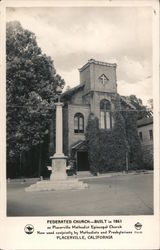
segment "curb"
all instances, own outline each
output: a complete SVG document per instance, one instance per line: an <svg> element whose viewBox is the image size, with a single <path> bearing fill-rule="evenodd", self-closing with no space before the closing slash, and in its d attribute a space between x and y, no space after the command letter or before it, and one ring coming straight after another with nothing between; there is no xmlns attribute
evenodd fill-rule
<svg viewBox="0 0 160 250"><path fill-rule="evenodd" d="M77 176L77 178L81 180L90 179L94 179L103 178L107 177L107 178L115 176L124 176L133 175L148 174L153 174L153 171L151 170L152 171L148 170L150 171L146 171L136 172L136 171L125 173L127 172L119 172L107 174L101 174L97 176L80 177Z"/></svg>
<svg viewBox="0 0 160 250"><path fill-rule="evenodd" d="M149 174L153 174L153 170L145 170L147 171L143 170L145 171L134 171L126 173L127 172L114 172L112 173L100 174L96 176L79 176L77 175L73 177L80 180L97 179L104 178L108 177L106 178L117 176L125 176L132 175ZM14 184L19 183L24 184L30 182L40 181L40 178L23 178L21 179L7 179L7 183ZM70 178L72 178L71 176Z"/></svg>

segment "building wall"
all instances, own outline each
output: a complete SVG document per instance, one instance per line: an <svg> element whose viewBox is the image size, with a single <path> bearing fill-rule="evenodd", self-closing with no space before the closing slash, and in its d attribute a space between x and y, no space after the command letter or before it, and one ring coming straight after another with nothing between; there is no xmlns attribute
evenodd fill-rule
<svg viewBox="0 0 160 250"><path fill-rule="evenodd" d="M93 96L90 101L91 105L91 113L92 111L99 120L100 120L100 104L101 100L106 99L110 101L111 105L111 110L114 110L115 106L114 107L113 99L116 99L116 94L114 94L103 92L95 92L94 91Z"/></svg>
<svg viewBox="0 0 160 250"><path fill-rule="evenodd" d="M114 108L113 98L114 100L116 99L116 95L108 93L102 93L94 92L94 97L92 96L90 96L90 105L84 105L83 102L80 104L78 104L79 100L81 99L79 95L74 95L74 100L75 104L69 104L68 107L68 118L67 116L68 122L67 121L68 127L67 126L68 133L68 148L69 148L68 152L70 153L71 146L80 140L85 140L85 134L86 128L88 121L88 117L90 113L91 112L92 112L96 115L100 122L100 101L105 98L106 99L108 99L111 103L111 109L114 110L115 106ZM74 117L77 112L80 113L82 113L84 117L84 132L83 134L79 133L74 133ZM65 124L65 119L64 122ZM76 98L77 96L77 100ZM92 110L91 108L92 106Z"/></svg>
<svg viewBox="0 0 160 250"><path fill-rule="evenodd" d="M122 109L124 104L127 105L124 109L129 109L135 107L131 107L125 102L120 104L120 97L117 93L116 65L117 64L112 64L99 62L92 59L80 69L80 83L85 85L78 89L77 90L73 89L73 91L67 100L67 108L64 112L64 151L67 155L71 154L71 149L77 142L85 140L85 134L88 118L90 112L94 113L96 117L100 120L100 100L106 99L110 101L111 105L111 110L113 111L122 105ZM145 165L153 166L153 141L150 139L149 130L153 130L153 126L154 125L150 124L142 127L141 124L138 128L138 133L141 132L144 139L141 141ZM76 113L82 113L84 118L84 133L74 133L74 117ZM104 74L108 79L103 83L100 77ZM73 150L79 150L78 146ZM114 119L112 123L114 127Z"/></svg>
<svg viewBox="0 0 160 250"><path fill-rule="evenodd" d="M116 65L114 64L110 64L99 62L97 62L93 60L89 60L89 61L84 68L80 69L80 84L85 83L84 93L86 94L90 91L95 91L112 93L116 93L117 92L117 88L116 69ZM103 84L101 79L100 78L104 73L107 78L109 79Z"/></svg>
<svg viewBox="0 0 160 250"><path fill-rule="evenodd" d="M88 93L89 92L91 88L90 87L90 66L88 66L88 67L84 69L84 70L80 72L80 84L85 84L84 91L86 93Z"/></svg>
<svg viewBox="0 0 160 250"><path fill-rule="evenodd" d="M80 84L85 84L84 89L77 92L72 95L69 102L68 107L68 151L70 154L71 146L80 140L85 140L85 131L84 134L78 133L74 133L74 117L77 112L82 113L84 117L84 130L85 130L88 120L89 112L93 112L100 121L100 101L103 99L108 99L111 103L111 107L114 111L114 106L113 99L115 99L117 94L116 71L116 64L109 64L101 62L98 62L94 60L89 60L87 64L83 66L80 70ZM108 79L104 85L99 77L104 74Z"/></svg>
<svg viewBox="0 0 160 250"><path fill-rule="evenodd" d="M91 85L91 90L93 90L103 92L113 92L113 93L117 92L116 77L116 67L109 66L96 64L93 64L89 67L91 67L91 80L92 78ZM107 75L105 76L110 80L106 81L105 80L105 84L103 84L101 79L99 77L103 74Z"/></svg>
<svg viewBox="0 0 160 250"><path fill-rule="evenodd" d="M144 126L138 127L138 133L140 137L140 133L142 133L142 137L141 142L143 154L144 163L149 165L152 166L153 166L153 140L151 139L150 138L149 130L152 130L153 132L153 124L149 124Z"/></svg>
<svg viewBox="0 0 160 250"><path fill-rule="evenodd" d="M69 152L70 150L72 145L79 141L80 140L85 140L85 131L88 120L88 118L90 111L90 106L88 105L81 105L72 104L68 105L68 142ZM74 117L77 112L82 113L84 117L84 133L80 134L82 133L78 134L74 133Z"/></svg>
<svg viewBox="0 0 160 250"><path fill-rule="evenodd" d="M82 98L83 94L83 90L79 90L79 92L75 93L71 98L70 103L75 104L83 104L83 96Z"/></svg>
<svg viewBox="0 0 160 250"><path fill-rule="evenodd" d="M144 126L138 127L138 133L140 133L141 131L142 135L142 141L141 139L142 146L147 145L153 145L153 140L150 139L149 130L152 130L153 132L153 124L149 124Z"/></svg>

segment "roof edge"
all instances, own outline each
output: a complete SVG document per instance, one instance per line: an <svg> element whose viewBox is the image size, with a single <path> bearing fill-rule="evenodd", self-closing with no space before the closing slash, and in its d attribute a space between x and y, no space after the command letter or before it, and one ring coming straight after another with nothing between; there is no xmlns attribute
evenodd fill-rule
<svg viewBox="0 0 160 250"><path fill-rule="evenodd" d="M120 96L120 99L133 109L135 110L137 108L133 105L122 96Z"/></svg>
<svg viewBox="0 0 160 250"><path fill-rule="evenodd" d="M83 88L85 84L84 83L82 84L76 85L76 86L68 90L63 93L62 94L61 96L62 98L70 94L74 94L76 92L81 89L83 89Z"/></svg>
<svg viewBox="0 0 160 250"><path fill-rule="evenodd" d="M145 126L151 124L153 124L153 117L145 117L147 118L143 118L137 121L137 126L140 127Z"/></svg>
<svg viewBox="0 0 160 250"><path fill-rule="evenodd" d="M79 71L80 72L81 72L91 64L93 63L93 64L106 66L111 67L115 67L116 69L117 65L116 63L110 63L99 61L94 60L96 59L89 59L87 63L85 65L78 69Z"/></svg>

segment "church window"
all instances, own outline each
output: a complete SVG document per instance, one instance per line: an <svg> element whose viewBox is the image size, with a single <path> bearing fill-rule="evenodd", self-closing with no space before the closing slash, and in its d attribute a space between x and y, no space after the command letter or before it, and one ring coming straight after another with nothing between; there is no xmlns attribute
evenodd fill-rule
<svg viewBox="0 0 160 250"><path fill-rule="evenodd" d="M105 83L106 83L110 80L105 76L107 75L103 74L98 78L100 79L102 84L105 85Z"/></svg>
<svg viewBox="0 0 160 250"><path fill-rule="evenodd" d="M83 114L79 113L76 113L74 117L74 132L77 133L84 133L84 118Z"/></svg>
<svg viewBox="0 0 160 250"><path fill-rule="evenodd" d="M111 113L111 105L109 101L105 99L103 99L100 103L100 124L102 129L111 129L113 125L113 119Z"/></svg>

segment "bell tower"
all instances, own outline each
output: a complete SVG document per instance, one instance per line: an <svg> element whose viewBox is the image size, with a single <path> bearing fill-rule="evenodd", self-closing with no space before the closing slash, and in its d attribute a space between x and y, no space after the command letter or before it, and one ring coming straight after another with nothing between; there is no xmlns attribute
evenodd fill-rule
<svg viewBox="0 0 160 250"><path fill-rule="evenodd" d="M116 80L117 82L116 75L116 69L117 65L114 63L109 63L97 61L93 59L90 59L83 67L79 69L80 75L80 83L83 84L84 82L85 86L85 94L90 91L104 92L109 93L117 93L117 85Z"/></svg>
<svg viewBox="0 0 160 250"><path fill-rule="evenodd" d="M117 93L117 83L116 72L117 64L97 61L93 59L90 59L83 67L79 69L80 75L80 83L85 85L84 86L84 98L88 98L90 103L91 111L92 112L98 117L100 117L100 102L103 98L111 102L111 108L114 108L114 105L112 104L112 100Z"/></svg>

